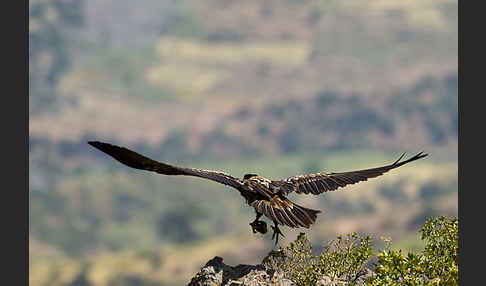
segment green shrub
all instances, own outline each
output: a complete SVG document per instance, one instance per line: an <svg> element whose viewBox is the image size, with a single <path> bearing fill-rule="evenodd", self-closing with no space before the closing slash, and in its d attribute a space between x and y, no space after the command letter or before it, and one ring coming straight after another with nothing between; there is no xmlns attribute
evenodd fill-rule
<svg viewBox="0 0 486 286"><path fill-rule="evenodd" d="M304 233L300 233L296 240L286 247L277 250L273 250L263 259L263 263L266 267L279 272L284 273L285 277L301 285L315 285L315 284L319 278L320 272L318 268L317 270L315 256L312 255L312 246Z"/></svg>
<svg viewBox="0 0 486 286"><path fill-rule="evenodd" d="M319 279L325 275L334 280L346 281L352 283L362 274L366 263L369 259L372 253L370 236L361 237L356 233L348 234L346 237L340 236L323 247L323 252L316 256L312 254L312 247L304 233L300 233L297 239L288 246L275 251L271 251L268 256L264 258L263 263L266 267L282 273L289 279L300 285L315 285Z"/></svg>
<svg viewBox="0 0 486 286"><path fill-rule="evenodd" d="M425 249L423 253L426 262L425 266L426 275L433 278L438 278L449 286L451 282L457 284L458 276L458 258L457 254L458 250L458 218L447 218L442 216L434 219L429 219L421 230L422 235L422 239L426 241Z"/></svg>
<svg viewBox="0 0 486 286"><path fill-rule="evenodd" d="M328 245L324 246L323 251L318 257L318 264L324 274L330 277L332 280L339 279L347 281L355 281L363 271L364 267L366 263L372 255L371 238L368 234L366 237L361 237L355 232L344 237L338 235L337 240L331 241Z"/></svg>
<svg viewBox="0 0 486 286"><path fill-rule="evenodd" d="M391 239L386 241L385 248L376 254L377 260L373 275L366 277L365 285L458 285L458 277L457 254L458 248L458 218L436 217L427 221L420 231L425 242L425 249L419 253L409 253L405 256L401 250L391 250ZM361 236L356 233L352 233L345 236L340 236L323 247L323 251L318 255L312 254L312 246L304 233L300 233L296 240L285 247L273 250L264 258L262 263L266 268L283 274L285 278L292 279L298 286L314 285L325 275L333 281L338 281L347 285L356 285L360 277L366 273L366 264L373 255L371 236Z"/></svg>
<svg viewBox="0 0 486 286"><path fill-rule="evenodd" d="M376 276L367 280L370 285L428 285L421 266L421 256L411 253L406 256L402 254L401 250L397 251L395 250L387 249L377 254L378 260L378 264L375 269Z"/></svg>
<svg viewBox="0 0 486 286"><path fill-rule="evenodd" d="M458 277L457 253L458 249L458 219L442 217L428 219L420 231L422 234L422 239L426 243L424 251L418 254L410 253L406 256L399 251L391 250L389 246L377 254L378 262L375 271L377 276L367 281L372 285L457 285Z"/></svg>

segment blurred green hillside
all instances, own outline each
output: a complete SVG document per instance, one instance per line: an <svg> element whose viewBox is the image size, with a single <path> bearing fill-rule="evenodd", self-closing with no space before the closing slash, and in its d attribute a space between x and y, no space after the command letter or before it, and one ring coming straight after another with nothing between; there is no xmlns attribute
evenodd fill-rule
<svg viewBox="0 0 486 286"><path fill-rule="evenodd" d="M258 1L146 1L139 3L127 0L79 1L35 0L29 2L29 220L30 285L180 285L189 282L190 277L210 258L219 255L229 264L256 263L272 248L271 237L251 234L249 223L255 215L237 193L226 187L196 178L160 176L127 168L87 145L87 140L99 140L126 146L152 158L176 164L225 171L236 176L251 172L275 179L315 171L342 171L379 166L394 160L402 153L427 152L431 156L373 180L319 196L291 196L292 200L324 211L315 225L305 233L316 247L340 233L357 231L392 237L395 247L407 250L422 249L418 229L430 217L440 215L457 216L457 140L458 136L457 1L333 1L284 0ZM285 229L284 244L295 239L300 230Z"/></svg>

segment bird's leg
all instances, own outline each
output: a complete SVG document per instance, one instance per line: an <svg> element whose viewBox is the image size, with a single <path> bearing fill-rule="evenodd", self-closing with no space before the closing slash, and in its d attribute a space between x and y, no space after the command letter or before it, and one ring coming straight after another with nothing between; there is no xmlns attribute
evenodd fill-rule
<svg viewBox="0 0 486 286"><path fill-rule="evenodd" d="M272 239L276 238L275 245L276 246L278 242L279 236L280 234L283 238L284 237L283 233L280 230L277 223L274 220L274 226L272 226L273 232L274 230L272 237Z"/></svg>

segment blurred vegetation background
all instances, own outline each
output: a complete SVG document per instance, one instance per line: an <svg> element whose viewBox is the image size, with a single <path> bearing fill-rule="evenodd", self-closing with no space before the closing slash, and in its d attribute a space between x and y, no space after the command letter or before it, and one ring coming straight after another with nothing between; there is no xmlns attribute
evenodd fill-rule
<svg viewBox="0 0 486 286"><path fill-rule="evenodd" d="M30 285L185 285L203 264L217 254L229 264L257 263L273 248L270 236L253 235L248 224L255 215L237 193L221 185L194 178L166 177L127 168L86 144L87 140L99 140L126 146L154 158L176 164L224 171L237 176L253 172L275 179L313 171L343 171L377 166L393 161L405 150L410 154L423 150L431 156L376 179L319 196L292 196L296 202L325 211L307 234L314 246L321 246L337 235L354 231L393 238L394 246L405 250L423 249L418 231L428 218L440 215L457 216L458 67L457 58L457 0L370 1L305 0L231 1L216 0L200 1L149 0L140 2L125 0L31 0L29 4L29 268ZM284 244L295 239L300 231L286 228Z"/></svg>

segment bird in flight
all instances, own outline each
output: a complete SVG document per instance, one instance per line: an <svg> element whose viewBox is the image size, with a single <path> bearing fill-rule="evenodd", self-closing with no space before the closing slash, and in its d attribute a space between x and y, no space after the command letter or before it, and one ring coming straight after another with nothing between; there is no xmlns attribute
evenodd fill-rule
<svg viewBox="0 0 486 286"><path fill-rule="evenodd" d="M254 208L256 215L255 220L250 223L253 233L265 234L267 230L267 224L259 219L263 214L274 223L272 239L275 239L275 246L278 242L279 235L283 235L278 226L280 225L295 228L303 227L308 228L315 223L318 214L323 211L306 208L291 201L287 197L289 193L318 195L325 192L336 190L341 187L374 178L403 165L427 156L421 152L405 161L401 161L405 153L400 156L394 163L380 167L347 172L323 172L299 175L280 180L271 180L255 174L245 174L242 179L222 172L200 169L179 167L156 161L123 147L97 141L89 141L88 144L111 156L123 164L133 168L150 171L166 175L181 175L201 177L235 188L245 199L247 204Z"/></svg>

